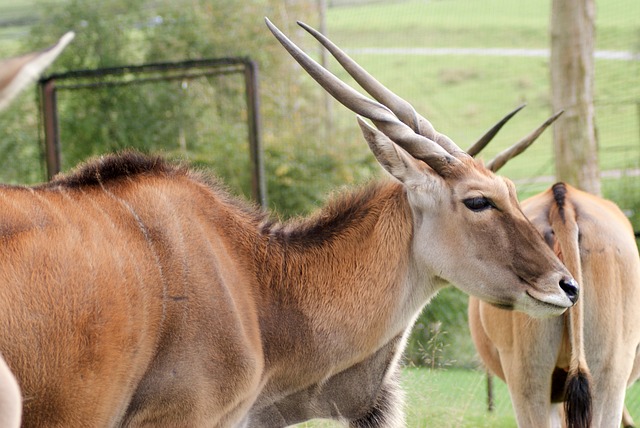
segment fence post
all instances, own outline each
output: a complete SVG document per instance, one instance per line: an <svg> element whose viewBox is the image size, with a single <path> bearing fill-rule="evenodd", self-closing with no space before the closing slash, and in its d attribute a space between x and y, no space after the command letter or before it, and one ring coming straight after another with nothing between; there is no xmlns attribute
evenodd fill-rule
<svg viewBox="0 0 640 428"><path fill-rule="evenodd" d="M54 77L40 81L40 92L42 100L42 111L44 126L45 148L45 152L47 171L47 179L50 180L60 171L61 165L59 143L59 133L57 113L56 87Z"/></svg>
<svg viewBox="0 0 640 428"><path fill-rule="evenodd" d="M494 398L493 379L493 375L488 371L490 370L486 370L487 382L487 409L489 412L493 412L494 408Z"/></svg>
<svg viewBox="0 0 640 428"><path fill-rule="evenodd" d="M264 172L263 151L260 136L260 116L259 111L260 105L258 87L258 73L257 64L248 58L245 62L245 84L247 95L248 123L250 148L250 160L252 171L252 195L255 201L259 203L261 207L266 208L267 204L266 187Z"/></svg>

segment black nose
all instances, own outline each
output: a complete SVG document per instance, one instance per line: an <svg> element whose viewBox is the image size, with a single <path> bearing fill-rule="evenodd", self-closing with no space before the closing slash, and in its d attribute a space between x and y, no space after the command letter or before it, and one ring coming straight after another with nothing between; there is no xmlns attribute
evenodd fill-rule
<svg viewBox="0 0 640 428"><path fill-rule="evenodd" d="M579 295L579 287L577 282L573 278L569 277L565 277L561 279L559 284L561 289L565 292L570 301L575 304L578 299Z"/></svg>

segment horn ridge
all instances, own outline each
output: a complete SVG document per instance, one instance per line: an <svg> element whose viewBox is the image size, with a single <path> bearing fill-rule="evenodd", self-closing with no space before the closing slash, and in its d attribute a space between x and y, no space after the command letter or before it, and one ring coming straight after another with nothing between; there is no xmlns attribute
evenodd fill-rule
<svg viewBox="0 0 640 428"><path fill-rule="evenodd" d="M493 172L497 172L501 168L511 159L523 152L560 116L564 113L564 110L560 110L549 118L537 128L528 135L507 149L498 154L495 158L486 165L487 168Z"/></svg>
<svg viewBox="0 0 640 428"><path fill-rule="evenodd" d="M467 151L470 156L474 157L482 151L495 136L506 123L521 110L526 106L526 103L519 106L505 116L488 130L485 134L472 145Z"/></svg>

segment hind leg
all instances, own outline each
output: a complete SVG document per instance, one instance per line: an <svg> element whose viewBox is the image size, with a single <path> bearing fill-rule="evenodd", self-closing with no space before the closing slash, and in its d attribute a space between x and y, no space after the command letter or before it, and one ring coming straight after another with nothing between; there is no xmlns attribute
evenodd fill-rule
<svg viewBox="0 0 640 428"><path fill-rule="evenodd" d="M593 369L592 374L592 386L593 418L592 422L593 426L603 428L619 428L623 417L624 402L628 377L631 370L630 363L625 364L624 361L615 361L602 364L594 363L590 365Z"/></svg>
<svg viewBox="0 0 640 428"><path fill-rule="evenodd" d="M509 364L503 364L507 381L507 383L518 425L521 428L549 428L557 426L552 424L551 420L552 411L548 393L551 389L551 377L549 373L553 370L552 366L539 371L537 369L541 366L535 367L521 364L521 360L517 357L509 358Z"/></svg>
<svg viewBox="0 0 640 428"><path fill-rule="evenodd" d="M518 321L515 331L519 331L520 335L514 335L510 349L500 350L500 357L519 428L547 428L551 427L552 404L550 398L550 392L552 388L552 375L555 367L562 334L562 319L549 319L541 320L526 318L514 312L514 320ZM539 346L533 344L546 344Z"/></svg>

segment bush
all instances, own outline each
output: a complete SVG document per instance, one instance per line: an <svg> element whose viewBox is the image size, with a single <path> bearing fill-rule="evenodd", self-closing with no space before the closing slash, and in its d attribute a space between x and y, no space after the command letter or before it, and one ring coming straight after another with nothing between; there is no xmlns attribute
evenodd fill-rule
<svg viewBox="0 0 640 428"><path fill-rule="evenodd" d="M405 363L409 365L424 366L435 369L451 366L470 368L477 367L476 351L470 337L467 312L468 297L457 289L450 287L441 291L428 305L417 321L410 337L405 354Z"/></svg>

